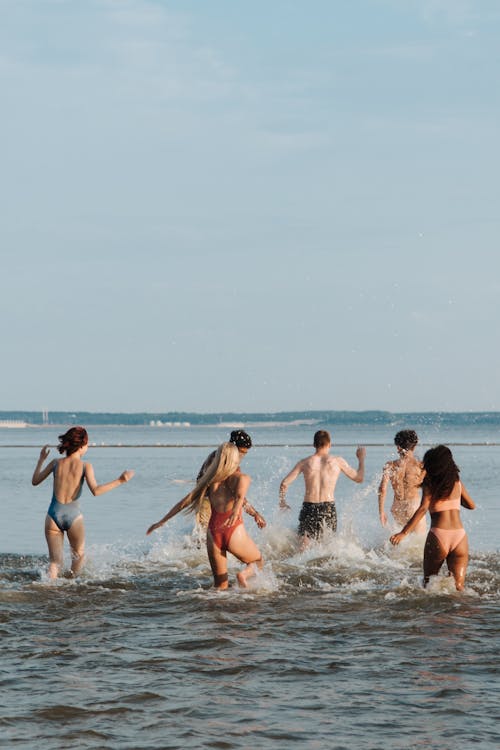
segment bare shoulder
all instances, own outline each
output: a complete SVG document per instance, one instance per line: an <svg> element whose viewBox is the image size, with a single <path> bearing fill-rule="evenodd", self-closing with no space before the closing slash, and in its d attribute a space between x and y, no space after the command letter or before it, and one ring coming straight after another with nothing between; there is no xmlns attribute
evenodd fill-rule
<svg viewBox="0 0 500 750"><path fill-rule="evenodd" d="M314 454L312 455L304 458L298 461L296 465L295 466L295 470L302 471L306 468L312 465L317 456Z"/></svg>
<svg viewBox="0 0 500 750"><path fill-rule="evenodd" d="M247 486L250 484L251 480L250 476L240 471L238 471L230 477L228 481L230 482L232 487L235 488Z"/></svg>
<svg viewBox="0 0 500 750"><path fill-rule="evenodd" d="M414 456L410 460L409 464L409 468L414 474L418 475L422 474L424 470L422 461L418 458Z"/></svg>
<svg viewBox="0 0 500 750"><path fill-rule="evenodd" d="M344 466L348 466L348 462L341 456L335 455L331 455L329 456L328 457L328 463L332 465Z"/></svg>

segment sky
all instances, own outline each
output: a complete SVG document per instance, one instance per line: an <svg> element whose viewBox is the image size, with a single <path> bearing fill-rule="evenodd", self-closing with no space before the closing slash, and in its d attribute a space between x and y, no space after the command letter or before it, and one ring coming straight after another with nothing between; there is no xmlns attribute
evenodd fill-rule
<svg viewBox="0 0 500 750"><path fill-rule="evenodd" d="M499 129L500 119L500 4L495 0L251 0L0 0L1 200L0 243L2 360L0 410L255 412L295 410L500 411L499 299L500 295Z"/></svg>

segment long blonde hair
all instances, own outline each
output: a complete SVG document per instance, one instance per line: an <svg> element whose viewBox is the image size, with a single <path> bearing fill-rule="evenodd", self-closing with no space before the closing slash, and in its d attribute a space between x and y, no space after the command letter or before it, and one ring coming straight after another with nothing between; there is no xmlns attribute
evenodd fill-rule
<svg viewBox="0 0 500 750"><path fill-rule="evenodd" d="M219 446L214 457L198 481L194 489L182 499L183 507L186 513L197 512L200 508L203 500L210 485L217 482L222 482L233 474L238 469L240 461L240 455L236 445L226 442Z"/></svg>

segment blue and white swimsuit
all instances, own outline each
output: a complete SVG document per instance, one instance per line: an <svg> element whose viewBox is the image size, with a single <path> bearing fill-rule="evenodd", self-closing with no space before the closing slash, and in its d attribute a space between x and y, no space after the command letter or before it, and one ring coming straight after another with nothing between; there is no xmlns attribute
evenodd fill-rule
<svg viewBox="0 0 500 750"><path fill-rule="evenodd" d="M85 474L85 465L84 467L80 483L77 494L74 500L68 503L60 503L55 496L54 490L50 505L47 512L49 516L55 523L61 531L68 531L76 519L82 515L79 503L79 499L82 491ZM58 465L58 461L54 466L53 473L55 479L56 470Z"/></svg>

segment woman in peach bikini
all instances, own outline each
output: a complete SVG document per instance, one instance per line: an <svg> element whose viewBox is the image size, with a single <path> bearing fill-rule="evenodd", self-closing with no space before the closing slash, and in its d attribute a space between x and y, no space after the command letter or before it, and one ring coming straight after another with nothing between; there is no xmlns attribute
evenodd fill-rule
<svg viewBox="0 0 500 750"><path fill-rule="evenodd" d="M448 447L440 445L425 452L423 463L425 474L422 485L423 494L421 504L400 532L390 537L391 544L396 545L415 528L429 510L431 517L431 526L425 543L423 564L424 574L424 587L429 582L430 576L437 575L445 559L449 572L454 577L457 590L463 590L468 559L468 539L460 517L460 506L473 510L476 505L459 479L459 470Z"/></svg>
<svg viewBox="0 0 500 750"><path fill-rule="evenodd" d="M206 496L210 500L211 513L207 534L207 550L213 574L215 588L228 589L227 553L228 551L247 566L236 575L240 585L246 587L248 578L255 575L255 565L262 569L263 561L259 549L247 533L243 524L242 511L246 501L245 497L250 483L250 477L239 470L240 455L236 446L231 443L223 443L218 449L214 457L199 479L194 490L177 503L160 521L150 526L146 533L149 534L160 527L182 510L196 513ZM265 527L265 520L253 509L253 514L248 510L260 528Z"/></svg>

